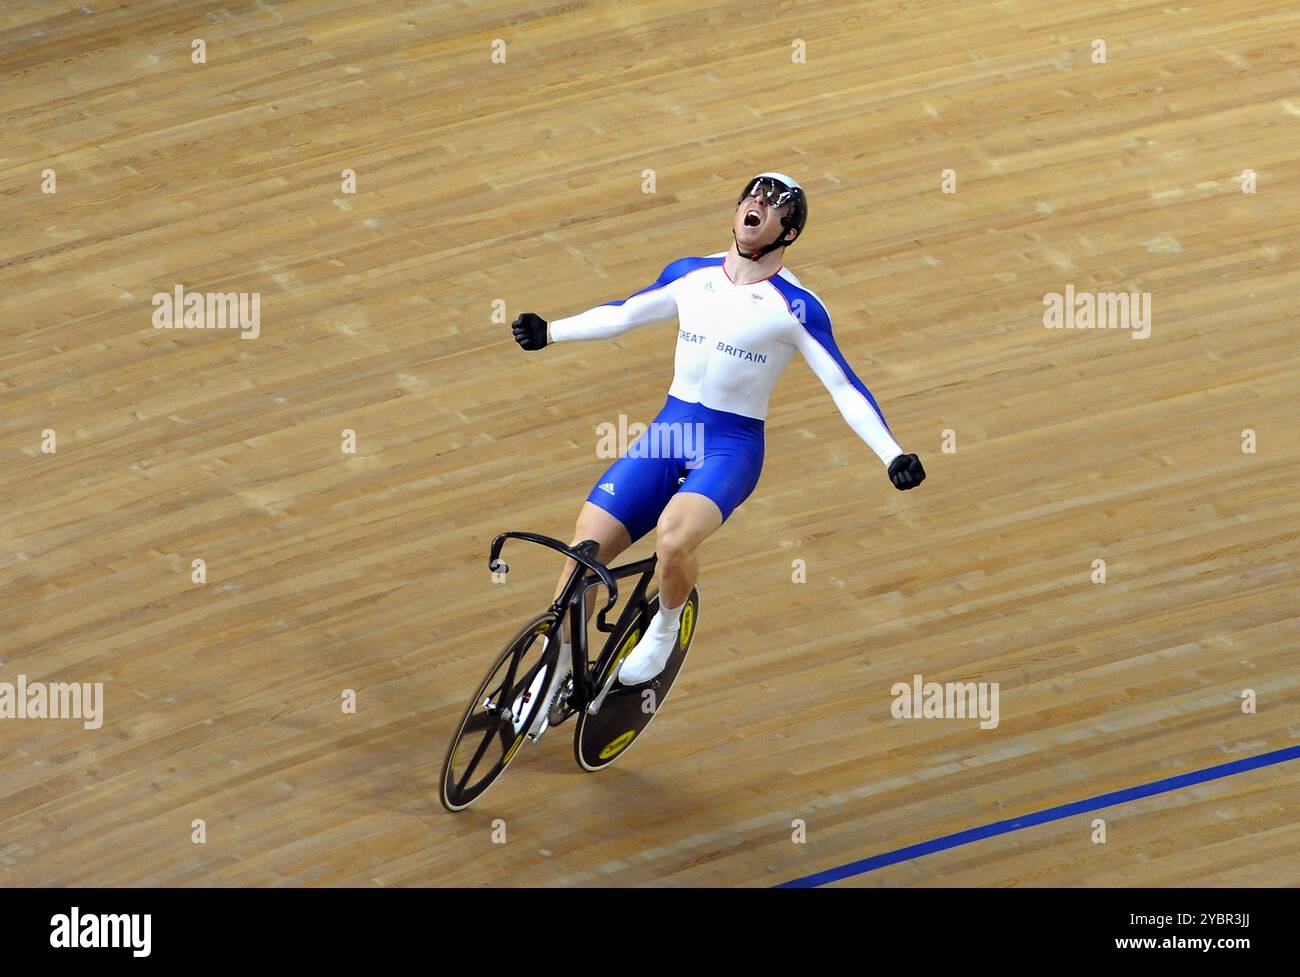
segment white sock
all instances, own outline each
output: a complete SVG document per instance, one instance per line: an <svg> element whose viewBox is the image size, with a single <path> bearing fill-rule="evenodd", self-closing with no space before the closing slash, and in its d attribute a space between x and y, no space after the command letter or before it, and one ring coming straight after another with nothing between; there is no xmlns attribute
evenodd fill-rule
<svg viewBox="0 0 1300 977"><path fill-rule="evenodd" d="M679 629L681 615L686 602L684 601L675 608L667 608L662 602L656 618L664 631L675 631Z"/></svg>
<svg viewBox="0 0 1300 977"><path fill-rule="evenodd" d="M685 601L675 608L661 607L652 619L643 638L620 667L620 679L625 684L638 684L652 678L664 668L677 643L682 611L685 605Z"/></svg>

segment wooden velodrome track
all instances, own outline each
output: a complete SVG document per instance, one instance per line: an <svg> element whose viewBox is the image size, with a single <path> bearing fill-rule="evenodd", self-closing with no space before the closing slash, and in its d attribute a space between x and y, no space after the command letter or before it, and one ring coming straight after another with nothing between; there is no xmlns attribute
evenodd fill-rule
<svg viewBox="0 0 1300 977"><path fill-rule="evenodd" d="M7 885L769 885L1021 815L1296 746L1300 739L1296 269L1300 183L1300 9L1288 1L904 3L144 2L8 2L0 11L3 353L0 362L0 680L104 682L106 720L93 732L74 720L0 720L0 883ZM828 305L841 346L931 477L919 491L898 494L804 363L794 362L772 398L765 473L756 493L704 548L700 631L672 702L627 757L599 776L576 768L567 725L525 751L483 802L455 817L439 808L435 783L448 734L492 654L549 597L556 561L519 547L506 585L493 585L484 563L490 537L507 528L564 536L599 472L596 424L652 417L672 377L672 324L525 356L493 309L564 316L644 287L671 258L725 249L732 204L747 176L769 167L798 174L810 192L811 221L788 264ZM1299 763L1278 763L853 874L845 885L1288 885L1300 880ZM261 335L153 329L151 295L185 289L261 293ZM1152 293L1152 333L1044 329L1043 296L1066 289ZM1000 683L1000 722L893 719L890 689L913 678Z"/></svg>

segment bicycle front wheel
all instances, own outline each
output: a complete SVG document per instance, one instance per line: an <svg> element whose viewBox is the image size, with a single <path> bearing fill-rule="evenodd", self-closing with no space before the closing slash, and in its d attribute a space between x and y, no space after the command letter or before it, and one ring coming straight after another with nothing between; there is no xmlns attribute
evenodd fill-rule
<svg viewBox="0 0 1300 977"><path fill-rule="evenodd" d="M558 659L558 650L548 653L546 638L558 627L555 615L548 611L531 620L515 637L498 657L471 699L445 755L440 782L440 801L446 809L453 812L462 810L479 798L501 775L519 750L538 709L544 708L543 700Z"/></svg>

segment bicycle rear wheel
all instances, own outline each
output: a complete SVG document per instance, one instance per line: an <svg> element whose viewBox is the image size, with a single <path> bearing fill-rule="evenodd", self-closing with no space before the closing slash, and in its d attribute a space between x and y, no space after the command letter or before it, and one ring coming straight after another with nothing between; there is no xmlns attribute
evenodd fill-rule
<svg viewBox="0 0 1300 977"><path fill-rule="evenodd" d="M545 638L556 630L556 616L548 611L531 620L502 651L473 695L447 750L440 779L440 801L448 811L459 812L478 799L501 775L519 750L538 709L544 706L543 700L558 659L558 650L547 652Z"/></svg>
<svg viewBox="0 0 1300 977"><path fill-rule="evenodd" d="M677 643L664 668L652 682L628 688L616 683L596 715L583 709L575 729L574 746L575 759L584 770L595 772L603 769L626 752L649 724L666 698L683 665L695 634L699 608L699 590L693 588L682 611ZM634 618L612 646L618 650L603 663L596 678L597 687L602 686L608 676L636 646L659 607L659 594L654 594L648 600L644 613Z"/></svg>

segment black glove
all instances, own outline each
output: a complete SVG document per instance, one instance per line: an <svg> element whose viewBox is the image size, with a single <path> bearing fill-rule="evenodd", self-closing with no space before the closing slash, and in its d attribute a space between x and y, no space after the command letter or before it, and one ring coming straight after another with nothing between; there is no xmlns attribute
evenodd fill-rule
<svg viewBox="0 0 1300 977"><path fill-rule="evenodd" d="M524 350L532 351L544 348L547 344L547 322L539 316L529 311L518 316L512 324L512 329L515 340Z"/></svg>
<svg viewBox="0 0 1300 977"><path fill-rule="evenodd" d="M893 459L888 468L888 474L895 488L901 491L908 490L917 486L925 479L926 474L919 458L916 454L903 454Z"/></svg>

